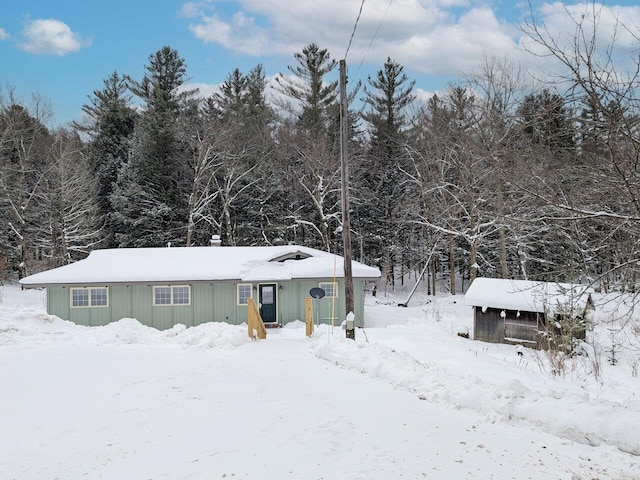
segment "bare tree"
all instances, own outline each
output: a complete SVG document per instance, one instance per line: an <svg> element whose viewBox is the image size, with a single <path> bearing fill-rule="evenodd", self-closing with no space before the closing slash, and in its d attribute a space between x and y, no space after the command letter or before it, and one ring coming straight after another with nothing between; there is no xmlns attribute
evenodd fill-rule
<svg viewBox="0 0 640 480"><path fill-rule="evenodd" d="M2 247L21 279L40 256L36 250L33 237L33 226L38 222L37 195L42 185L45 165L51 139L46 124L50 116L49 104L38 95L33 95L29 106L25 106L17 98L13 89L9 89L7 97L0 95L0 198L3 221L5 228L2 234Z"/></svg>
<svg viewBox="0 0 640 480"><path fill-rule="evenodd" d="M565 91L564 99L576 111L576 121L579 125L578 146L578 157L572 169L572 177L578 181L573 184L548 181L554 186L544 198L545 202L554 206L556 217L572 224L575 232L593 224L594 237L590 239L588 254L591 269L588 273L604 278L613 276L614 281L626 283L635 288L635 264L640 256L640 171L638 167L640 156L640 99L637 94L640 83L640 59L636 54L630 55L632 46L640 41L637 25L627 24L621 17L612 17L606 7L597 2L565 8L565 12L574 29L571 35L564 36L552 31L532 14L528 18L525 30L531 41L530 52L547 57L555 62L557 73L551 80ZM612 238L624 243L625 255L610 248ZM577 235L571 235L576 248L582 248L581 241Z"/></svg>
<svg viewBox="0 0 640 480"><path fill-rule="evenodd" d="M98 197L98 182L91 174L91 169L83 150L83 144L76 133L61 129L54 133L54 141L49 156L47 169L42 188L38 192L38 206L47 214L36 227L35 243L45 254L49 261L49 266L60 266L85 257L94 249L104 244L104 217L100 212Z"/></svg>
<svg viewBox="0 0 640 480"><path fill-rule="evenodd" d="M482 254L481 246L485 240L495 234L499 226L499 217L495 215L495 192L493 179L497 176L492 168L493 158L480 133L482 111L480 102L467 90L461 87L453 87L444 100L432 98L423 114L422 125L423 130L422 157L429 160L418 167L422 181L421 192L427 197L421 202L425 205L430 204L436 207L423 211L416 211L416 222L427 226L447 239L448 250L450 287L451 294L456 292L455 280L457 269L458 247L464 251L463 271L468 272L471 281L476 277Z"/></svg>

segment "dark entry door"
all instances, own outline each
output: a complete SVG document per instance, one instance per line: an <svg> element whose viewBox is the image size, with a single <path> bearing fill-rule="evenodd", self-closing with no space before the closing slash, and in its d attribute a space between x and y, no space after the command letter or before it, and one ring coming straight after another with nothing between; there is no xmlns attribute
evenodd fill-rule
<svg viewBox="0 0 640 480"><path fill-rule="evenodd" d="M277 284L259 284L259 293L260 313L264 323L275 323L277 319L276 316L276 300Z"/></svg>

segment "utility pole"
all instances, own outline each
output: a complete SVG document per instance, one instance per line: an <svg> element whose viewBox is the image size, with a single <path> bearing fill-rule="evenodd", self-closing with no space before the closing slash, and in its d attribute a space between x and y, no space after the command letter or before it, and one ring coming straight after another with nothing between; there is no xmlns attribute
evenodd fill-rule
<svg viewBox="0 0 640 480"><path fill-rule="evenodd" d="M352 254L350 228L349 184L348 161L348 141L349 137L348 120L348 110L346 84L347 84L346 65L346 60L341 60L339 65L340 75L339 81L340 87L340 92L341 160L341 182L342 230L344 269L345 296L346 330L346 337L355 340L355 327L352 268Z"/></svg>

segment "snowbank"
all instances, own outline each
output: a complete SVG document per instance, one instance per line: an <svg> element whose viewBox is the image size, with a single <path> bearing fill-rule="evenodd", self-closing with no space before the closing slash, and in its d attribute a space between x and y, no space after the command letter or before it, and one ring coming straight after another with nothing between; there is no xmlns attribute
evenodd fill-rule
<svg viewBox="0 0 640 480"><path fill-rule="evenodd" d="M534 478L578 479L588 471L601 478L640 478L636 455L640 455L640 382L633 368L634 353L621 352L616 366L606 362L610 322L591 333L601 341L588 355L567 360L564 376L552 376L545 353L505 345L487 344L462 338L456 333L472 324L471 311L459 297L442 297L409 309L371 303L366 306L366 328L356 330L356 341L346 340L344 330L320 325L309 340L304 335L304 322L294 322L268 333L267 341L251 342L244 327L215 322L186 329L182 324L164 332L142 325L134 319L123 319L103 327L82 327L44 313L37 293L5 288L0 308L0 350L5 366L1 379L15 384L3 397L0 427L18 440L4 446L0 461L10 461L12 476L25 479L24 472L39 473L31 478L76 478L95 466L88 453L104 460L103 472L126 472L129 464L149 474L171 471L177 477L209 478L217 465L246 465L248 471L271 472L271 478L282 477L284 464L267 462L289 445L287 462L299 458L287 472L301 471L297 478L318 478L318 468L336 473L353 465L353 456L338 454L351 448L361 461L353 478L388 478L394 474L414 479L428 476L423 464L428 464L444 478L511 478L519 468L532 472ZM30 445L50 435L59 435L53 445L42 446L49 456L33 463ZM362 398L344 414L343 390L356 383ZM152 460L159 449L144 443L149 437L175 449L156 466ZM425 433L419 429L427 427L446 451L430 446L440 457L424 453ZM247 460L246 443L258 449L269 445L268 455ZM508 463L494 464L497 452L511 453ZM145 428L129 437L121 432L141 424ZM55 375L45 373L40 366L51 360ZM115 464L111 445L119 446L121 457ZM91 362L91 367L75 366L78 357ZM211 446L213 454L198 450L203 443ZM183 460L181 466L169 461L173 455ZM601 362L597 376L593 373L596 358ZM53 461L62 456L67 459L62 467ZM475 450L465 445L475 437ZM47 398L45 413L40 398ZM522 437L528 444L514 445ZM548 463L561 458L559 466ZM308 448L299 450L302 441Z"/></svg>

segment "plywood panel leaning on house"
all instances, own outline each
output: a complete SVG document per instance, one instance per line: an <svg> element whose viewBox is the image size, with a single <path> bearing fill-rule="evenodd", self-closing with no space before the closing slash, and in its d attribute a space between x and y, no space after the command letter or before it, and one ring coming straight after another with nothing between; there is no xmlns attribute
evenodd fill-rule
<svg viewBox="0 0 640 480"><path fill-rule="evenodd" d="M305 327L306 336L310 336L313 334L314 330L313 303L313 299L308 296L305 300Z"/></svg>
<svg viewBox="0 0 640 480"><path fill-rule="evenodd" d="M248 301L248 334L250 338L255 339L266 339L267 335L266 333L266 329L255 302L250 298Z"/></svg>

